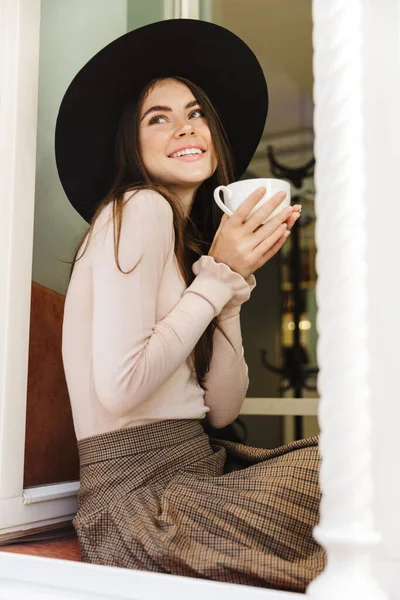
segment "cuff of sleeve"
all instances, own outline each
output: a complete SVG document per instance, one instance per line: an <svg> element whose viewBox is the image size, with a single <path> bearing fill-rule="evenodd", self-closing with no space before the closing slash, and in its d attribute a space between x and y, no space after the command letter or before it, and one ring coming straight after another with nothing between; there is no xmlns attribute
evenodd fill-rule
<svg viewBox="0 0 400 600"><path fill-rule="evenodd" d="M250 275L246 280L238 273L234 272L229 266L224 263L216 263L212 256L202 255L192 266L192 271L197 277L187 289L184 293L191 292L197 293L209 301L214 307L215 317L219 314L225 306L229 304L228 308L231 310L238 307L250 297L251 290L255 287L256 283L254 275Z"/></svg>
<svg viewBox="0 0 400 600"><path fill-rule="evenodd" d="M234 316L239 314L241 309L241 305L249 298L245 298L247 299L239 303L235 302L235 299L231 300L225 305L220 314L220 319L222 320L226 318ZM257 285L255 276L252 274L244 281L248 284L250 295L252 291Z"/></svg>
<svg viewBox="0 0 400 600"><path fill-rule="evenodd" d="M252 291L256 286L257 285L255 276L252 273L245 281L249 284L250 294Z"/></svg>

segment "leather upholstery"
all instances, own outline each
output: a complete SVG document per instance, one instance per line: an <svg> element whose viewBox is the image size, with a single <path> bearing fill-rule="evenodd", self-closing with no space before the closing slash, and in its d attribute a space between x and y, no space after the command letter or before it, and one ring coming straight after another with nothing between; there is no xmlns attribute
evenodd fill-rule
<svg viewBox="0 0 400 600"><path fill-rule="evenodd" d="M61 353L62 324L65 296L32 281L31 295L30 330L27 393L26 432L24 471L24 488L32 486L75 480L79 480L79 459ZM66 538L26 542L16 542L0 547L0 551L79 561L80 557L78 542L75 534Z"/></svg>
<svg viewBox="0 0 400 600"><path fill-rule="evenodd" d="M79 480L79 460L76 439L62 361L61 348L62 322L65 296L32 281L29 352L27 394L26 433L24 472L24 487L74 480Z"/></svg>

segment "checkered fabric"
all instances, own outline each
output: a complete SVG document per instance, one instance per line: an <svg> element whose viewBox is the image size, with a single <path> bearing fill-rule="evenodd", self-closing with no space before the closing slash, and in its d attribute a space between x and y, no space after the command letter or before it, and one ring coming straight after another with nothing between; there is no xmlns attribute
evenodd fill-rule
<svg viewBox="0 0 400 600"><path fill-rule="evenodd" d="M73 522L77 533L82 560L87 562L282 590L303 591L325 566L326 553L312 537L313 527L318 523L320 495L318 476L320 461L317 436L270 450L255 448L225 440L210 439L204 432L199 420L166 420L92 436L79 441L80 475L79 508Z"/></svg>

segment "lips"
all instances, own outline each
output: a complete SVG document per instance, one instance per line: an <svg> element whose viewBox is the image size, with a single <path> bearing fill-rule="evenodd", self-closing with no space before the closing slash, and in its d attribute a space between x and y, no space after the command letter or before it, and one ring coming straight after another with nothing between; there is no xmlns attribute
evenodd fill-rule
<svg viewBox="0 0 400 600"><path fill-rule="evenodd" d="M183 162L194 162L199 160L203 158L205 153L201 153L203 154L194 154L184 155L179 157L175 157L172 159L177 160ZM173 157L168 157L171 158Z"/></svg>
<svg viewBox="0 0 400 600"><path fill-rule="evenodd" d="M183 150L186 150L194 148L199 149L201 150L203 154L207 151L206 150L202 145L195 145L197 146L191 145L187 145L176 149L167 156L172 159L172 155ZM177 158L181 158L179 157L174 157Z"/></svg>

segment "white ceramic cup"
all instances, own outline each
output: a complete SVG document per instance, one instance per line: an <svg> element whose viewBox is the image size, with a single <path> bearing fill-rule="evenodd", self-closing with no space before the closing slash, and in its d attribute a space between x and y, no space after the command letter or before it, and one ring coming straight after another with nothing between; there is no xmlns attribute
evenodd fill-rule
<svg viewBox="0 0 400 600"><path fill-rule="evenodd" d="M257 210L274 195L280 191L286 192L286 197L263 223L263 224L278 214L284 208L290 205L290 193L291 191L289 182L283 180L268 178L253 178L232 183L227 186L218 186L214 191L214 199L218 206L230 217L233 213L248 196L257 189L261 187L265 187L267 191L261 199L253 208L246 219L246 222L253 214ZM220 193L221 189L223 191L225 203L221 200Z"/></svg>

